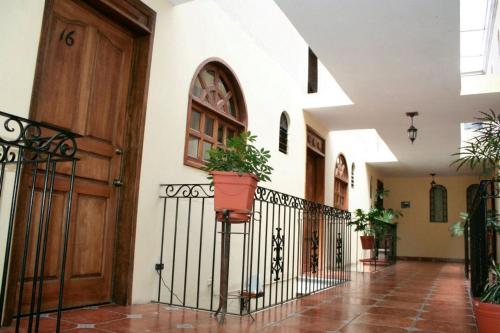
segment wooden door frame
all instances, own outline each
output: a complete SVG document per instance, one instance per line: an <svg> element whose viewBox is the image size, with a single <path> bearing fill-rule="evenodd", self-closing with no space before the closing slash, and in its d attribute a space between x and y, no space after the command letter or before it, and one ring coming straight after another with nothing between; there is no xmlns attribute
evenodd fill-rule
<svg viewBox="0 0 500 333"><path fill-rule="evenodd" d="M306 155L305 164L307 169L308 150L323 158L322 165L323 172L322 179L322 185L323 192L321 195L321 204L324 204L325 192L325 172L326 158L325 153L326 145L326 141L321 134L308 125L306 125L306 144L305 151ZM306 175L304 185L304 194L306 193L308 184L307 173Z"/></svg>
<svg viewBox="0 0 500 333"><path fill-rule="evenodd" d="M126 182L121 191L117 209L117 225L113 268L112 289L113 301L122 305L131 304L135 238L142 153L149 82L156 14L153 10L139 0L69 0L90 7L104 17L128 30L131 34L133 39L133 48L131 77L126 110L124 140L123 178ZM45 51L49 44L49 24L53 14L54 0L46 0L43 17L29 115L30 119L36 119L36 105L38 97ZM9 272L7 298L3 325L8 325L12 319L14 313L17 288L17 269L13 269ZM10 262L16 262L13 254Z"/></svg>
<svg viewBox="0 0 500 333"><path fill-rule="evenodd" d="M307 188L309 181L312 181L316 183L316 189L319 181L322 192L318 202L322 205L324 205L325 193L325 164L326 166L325 150L326 140L316 131L308 125L306 125L306 144L305 151L306 155L305 164L306 168L304 194L304 199L312 201L317 201L306 198ZM307 176L307 168L309 157L309 152L315 155L315 168L317 171L318 165L318 160L321 159L319 167L321 173L322 173L320 178L316 173L314 180L309 180ZM322 227L323 221L321 215L320 218L319 232L318 236L320 241L318 252L318 266L319 268L323 256L321 243L322 235ZM304 246L308 246L304 242L302 250L303 255L302 260L302 273L310 273L310 268L308 263L310 263L309 258L305 258L303 254L308 252L304 250ZM304 238L306 231L302 230ZM304 227L306 226L304 221Z"/></svg>

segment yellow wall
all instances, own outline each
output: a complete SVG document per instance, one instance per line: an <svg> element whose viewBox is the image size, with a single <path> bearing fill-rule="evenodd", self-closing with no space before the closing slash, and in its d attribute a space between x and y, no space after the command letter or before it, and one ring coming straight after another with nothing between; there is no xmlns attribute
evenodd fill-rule
<svg viewBox="0 0 500 333"><path fill-rule="evenodd" d="M383 201L386 208L400 209L405 216L399 219L398 230L398 247L397 252L398 256L443 258L464 259L463 237L453 238L449 235L448 227L459 219L459 212L466 211L466 189L469 185L480 182L478 177L443 177L437 176L436 181L447 188L448 200L448 223L430 223L429 212L429 193L431 177L384 178L385 189L391 190L389 196ZM401 209L400 201L410 201L412 208Z"/></svg>

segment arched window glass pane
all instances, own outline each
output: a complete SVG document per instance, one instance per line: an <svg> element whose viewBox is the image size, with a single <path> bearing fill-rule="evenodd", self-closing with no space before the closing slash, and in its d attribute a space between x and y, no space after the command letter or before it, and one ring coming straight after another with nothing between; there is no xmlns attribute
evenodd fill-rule
<svg viewBox="0 0 500 333"><path fill-rule="evenodd" d="M236 117L237 115L236 111L236 107L235 107L233 99L231 99L233 98L229 99L228 107L228 111L231 116Z"/></svg>
<svg viewBox="0 0 500 333"><path fill-rule="evenodd" d="M246 127L246 113L242 93L238 85L237 80L230 70L222 63L215 61L206 64L196 73L190 92L190 97L186 144L184 162L188 165L196 167L203 167L208 157L208 151L215 147L225 147L228 139L244 131Z"/></svg>
<svg viewBox="0 0 500 333"><path fill-rule="evenodd" d="M220 92L224 98L226 96L228 91L227 87L222 78L219 81L218 85Z"/></svg>
<svg viewBox="0 0 500 333"><path fill-rule="evenodd" d="M448 218L447 205L447 191L445 187L441 185L435 185L431 187L430 194L430 222L447 222Z"/></svg>
<svg viewBox="0 0 500 333"><path fill-rule="evenodd" d="M201 76L207 87L210 87L214 85L215 79L215 72L210 70L204 70L203 72L202 70Z"/></svg>
<svg viewBox="0 0 500 333"><path fill-rule="evenodd" d="M283 153L287 154L288 148L288 118L285 112L282 112L280 119L279 141L279 151Z"/></svg>
<svg viewBox="0 0 500 333"><path fill-rule="evenodd" d="M195 81L195 83L193 89L193 95L197 97L201 97L203 87L202 89L201 81L198 77Z"/></svg>

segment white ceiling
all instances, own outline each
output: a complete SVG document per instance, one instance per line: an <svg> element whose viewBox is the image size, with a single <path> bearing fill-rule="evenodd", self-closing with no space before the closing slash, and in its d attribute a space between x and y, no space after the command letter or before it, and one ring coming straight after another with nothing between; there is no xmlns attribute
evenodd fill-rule
<svg viewBox="0 0 500 333"><path fill-rule="evenodd" d="M449 166L460 143L460 123L472 121L478 110L494 109L500 113L500 93L460 96L460 83L459 0L275 0L353 102L354 105L308 110L330 130L375 128L400 162L380 164L379 169L387 175L422 175L434 172L442 175L456 174L455 169ZM417 110L420 114L415 120L415 125L418 129L418 138L412 146L405 131L409 126L409 120L404 113Z"/></svg>

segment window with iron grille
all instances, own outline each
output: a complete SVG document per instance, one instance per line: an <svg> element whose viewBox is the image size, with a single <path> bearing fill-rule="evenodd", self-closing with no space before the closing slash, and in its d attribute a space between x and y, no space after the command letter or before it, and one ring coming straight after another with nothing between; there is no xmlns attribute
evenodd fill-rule
<svg viewBox="0 0 500 333"><path fill-rule="evenodd" d="M430 222L448 222L447 199L447 189L442 185L436 184L431 187L430 192Z"/></svg>
<svg viewBox="0 0 500 333"><path fill-rule="evenodd" d="M288 128L289 124L288 119L286 112L282 112L280 119L279 140L279 151L285 154L289 153L288 152Z"/></svg>

